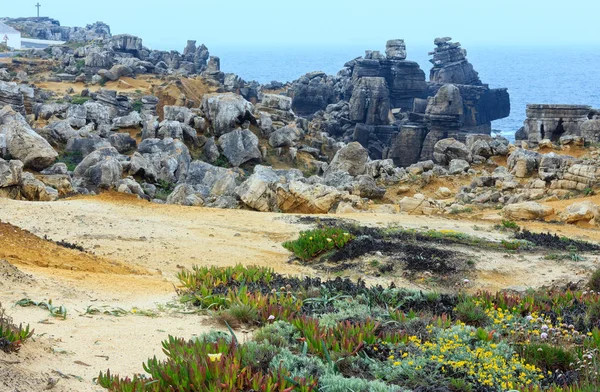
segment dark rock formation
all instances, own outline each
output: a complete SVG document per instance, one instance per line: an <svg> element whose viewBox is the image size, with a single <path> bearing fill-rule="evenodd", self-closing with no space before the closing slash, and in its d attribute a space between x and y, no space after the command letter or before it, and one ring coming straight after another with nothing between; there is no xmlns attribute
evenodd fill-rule
<svg viewBox="0 0 600 392"><path fill-rule="evenodd" d="M330 104L337 102L334 90L334 83L333 78L328 76L322 72L313 72L305 75L295 82L293 85L291 94L293 99L292 108L299 116L309 116L320 110L324 109Z"/></svg>
<svg viewBox="0 0 600 392"><path fill-rule="evenodd" d="M364 77L359 80L353 92L350 102L350 120L368 125L385 125L389 124L390 103L389 93L385 79L381 77Z"/></svg>

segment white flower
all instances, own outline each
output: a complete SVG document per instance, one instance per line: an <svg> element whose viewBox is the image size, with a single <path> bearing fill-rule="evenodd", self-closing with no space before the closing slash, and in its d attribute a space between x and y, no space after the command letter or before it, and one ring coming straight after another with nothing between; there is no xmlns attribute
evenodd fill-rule
<svg viewBox="0 0 600 392"><path fill-rule="evenodd" d="M548 338L548 334L544 332L545 333L541 333L540 336L541 339L546 339Z"/></svg>
<svg viewBox="0 0 600 392"><path fill-rule="evenodd" d="M530 321L534 318L530 315L527 315L525 318L526 320Z"/></svg>
<svg viewBox="0 0 600 392"><path fill-rule="evenodd" d="M270 315L267 320L270 321L275 320L275 316L274 315Z"/></svg>

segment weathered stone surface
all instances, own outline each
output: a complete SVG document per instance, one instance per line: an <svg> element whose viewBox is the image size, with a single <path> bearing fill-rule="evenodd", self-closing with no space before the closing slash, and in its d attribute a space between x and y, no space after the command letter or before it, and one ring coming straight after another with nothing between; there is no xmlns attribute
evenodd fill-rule
<svg viewBox="0 0 600 392"><path fill-rule="evenodd" d="M203 148L205 159L210 163L215 163L218 159L220 156L220 152L216 143L214 137L212 137L207 139L205 143Z"/></svg>
<svg viewBox="0 0 600 392"><path fill-rule="evenodd" d="M6 161L0 158L0 188L4 188L18 185L21 181L23 170L23 164L21 161L15 160Z"/></svg>
<svg viewBox="0 0 600 392"><path fill-rule="evenodd" d="M542 205L536 202L525 202L521 203L512 204L508 205L503 208L502 213L505 217L509 219L530 220L541 220L555 213L552 207Z"/></svg>
<svg viewBox="0 0 600 392"><path fill-rule="evenodd" d="M125 116L117 117L112 120L112 129L114 130L126 128L137 128L141 126L143 119L137 111L134 111L129 114Z"/></svg>
<svg viewBox="0 0 600 392"><path fill-rule="evenodd" d="M600 143L600 119L590 119L583 122L580 126L580 136L584 138L586 142L595 143Z"/></svg>
<svg viewBox="0 0 600 392"><path fill-rule="evenodd" d="M130 163L128 171L131 176L140 176L149 181L153 182L157 182L157 175L155 167L143 156L139 152L135 152L130 159Z"/></svg>
<svg viewBox="0 0 600 392"><path fill-rule="evenodd" d="M407 55L406 54L406 47L405 43L403 39L396 39L387 41L386 46L386 56L388 60L405 60Z"/></svg>
<svg viewBox="0 0 600 392"><path fill-rule="evenodd" d="M172 193L168 197L166 201L167 204L174 204L188 206L204 206L204 201L201 194L195 190L193 186L184 183L176 186Z"/></svg>
<svg viewBox="0 0 600 392"><path fill-rule="evenodd" d="M472 162L472 157L466 145L452 138L444 139L439 141L435 144L434 149L433 158L436 163L444 166L449 165L451 161L456 159L463 160L468 162Z"/></svg>
<svg viewBox="0 0 600 392"><path fill-rule="evenodd" d="M54 174L50 175L40 175L36 176L36 179L40 180L46 187L50 187L56 190L59 196L68 196L74 192L72 185L71 177L66 174Z"/></svg>
<svg viewBox="0 0 600 392"><path fill-rule="evenodd" d="M511 173L517 177L522 178L529 177L539 168L539 164L541 160L541 155L537 152L521 149L517 149L509 156L508 161L508 169Z"/></svg>
<svg viewBox="0 0 600 392"><path fill-rule="evenodd" d="M353 185L352 194L365 198L372 199L379 199L383 197L386 192L386 188L377 186L376 182L371 176L365 175L360 175L356 177L356 181Z"/></svg>
<svg viewBox="0 0 600 392"><path fill-rule="evenodd" d="M0 155L5 151L12 157L22 161L25 167L37 170L41 170L49 166L54 162L58 155L57 153L45 139L32 130L22 115L16 112L9 106L6 106L0 110Z"/></svg>
<svg viewBox="0 0 600 392"><path fill-rule="evenodd" d="M284 170L276 170L266 166L258 165L254 167L254 173L236 189L236 193L242 202L247 206L258 211L266 212L271 211L278 211L277 198L277 185L287 183L290 181L303 178L302 173L298 169Z"/></svg>
<svg viewBox="0 0 600 392"><path fill-rule="evenodd" d="M181 123L177 121L171 121L165 120L159 124L159 128L157 132L157 138L170 138L184 140L184 134L183 127Z"/></svg>
<svg viewBox="0 0 600 392"><path fill-rule="evenodd" d="M237 129L221 136L218 141L224 155L233 166L239 166L242 164L251 160L261 160L262 155L258 146L258 137L249 130Z"/></svg>
<svg viewBox="0 0 600 392"><path fill-rule="evenodd" d="M69 120L63 120L59 121L56 121L50 124L40 131L40 134L48 141L53 145L63 145L73 138L78 136L78 132L73 129L70 124Z"/></svg>
<svg viewBox="0 0 600 392"><path fill-rule="evenodd" d="M191 161L191 157L188 148L180 141L169 138L163 139L147 139L142 141L138 147L138 151L152 166L158 180L162 180L171 183L178 183L184 181Z"/></svg>
<svg viewBox="0 0 600 392"><path fill-rule="evenodd" d="M195 161L190 164L185 182L191 185L205 197L212 196L229 196L233 195L240 177L239 173L231 169L213 166L208 163L200 161Z"/></svg>
<svg viewBox="0 0 600 392"><path fill-rule="evenodd" d="M111 118L110 114L106 106L96 102L88 101L83 104L86 110L86 119L93 122L97 125L110 124Z"/></svg>
<svg viewBox="0 0 600 392"><path fill-rule="evenodd" d="M449 164L448 173L452 175L462 174L467 172L469 170L470 166L468 162L466 160L462 159L452 159Z"/></svg>
<svg viewBox="0 0 600 392"><path fill-rule="evenodd" d="M85 126L87 122L87 110L86 106L82 105L69 105L66 114L67 119L72 127L81 128Z"/></svg>
<svg viewBox="0 0 600 392"><path fill-rule="evenodd" d="M562 135L581 135L581 127L587 120L592 107L579 105L551 105L529 104L526 111L527 115L521 137L525 137L530 142L536 144L544 139L548 139L552 141L558 141Z"/></svg>
<svg viewBox="0 0 600 392"><path fill-rule="evenodd" d="M286 96L277 94L263 94L261 102L261 105L266 106L264 107L285 111L289 111L292 107L292 99Z"/></svg>
<svg viewBox="0 0 600 392"><path fill-rule="evenodd" d="M85 66L92 68L104 68L104 69L112 67L114 59L110 52L92 52L86 56L85 61Z"/></svg>
<svg viewBox="0 0 600 392"><path fill-rule="evenodd" d="M353 91L350 101L350 120L356 122L368 125L385 125L389 124L390 106L389 92L386 81L383 77L364 77L359 79Z"/></svg>
<svg viewBox="0 0 600 392"><path fill-rule="evenodd" d="M42 182L38 180L30 173L23 173L23 175L20 186L21 186L21 194L26 200L33 201L54 201L58 199L58 192L52 188L47 186Z"/></svg>
<svg viewBox="0 0 600 392"><path fill-rule="evenodd" d="M579 222L589 222L593 220L598 223L598 218L600 215L600 207L597 205L589 201L580 202L574 203L568 206L563 216L564 221L571 224Z"/></svg>
<svg viewBox="0 0 600 392"><path fill-rule="evenodd" d="M311 185L296 181L292 181L287 184L284 184L277 187L277 206L282 212L291 213L321 214L329 212L340 200L344 194L336 189L321 184Z"/></svg>
<svg viewBox="0 0 600 392"><path fill-rule="evenodd" d="M421 154L423 143L428 131L426 127L422 125L407 124L402 126L398 135L394 138L388 157L392 159L395 165L402 167L407 167L419 161Z"/></svg>
<svg viewBox="0 0 600 392"><path fill-rule="evenodd" d="M128 133L112 133L108 139L109 143L120 153L124 153L132 151L136 149L137 145L136 140L131 137Z"/></svg>
<svg viewBox="0 0 600 392"><path fill-rule="evenodd" d="M422 194L417 194L412 197L405 197L399 202L400 206L400 211L407 214L412 215L430 215L435 214L441 212L441 210L433 200L425 198Z"/></svg>
<svg viewBox="0 0 600 392"><path fill-rule="evenodd" d="M473 68L466 58L466 50L461 48L460 43L456 42L451 42L451 38L445 37L443 38L437 38L434 42L436 47L432 53L433 57L430 61L433 65L430 74L430 81L436 83L450 83L468 85L482 85L477 72Z"/></svg>
<svg viewBox="0 0 600 392"><path fill-rule="evenodd" d="M304 137L304 132L300 129L294 124L290 124L271 133L269 139L269 143L273 148L284 147L292 147L296 145L296 143Z"/></svg>
<svg viewBox="0 0 600 392"><path fill-rule="evenodd" d="M203 96L202 109L211 123L215 136L220 136L235 129L239 125L243 124L246 121L255 121L253 114L254 108L252 104L244 99L241 95L229 93L223 94L207 94Z"/></svg>
<svg viewBox="0 0 600 392"><path fill-rule="evenodd" d="M340 171L344 171L353 176L357 176L365 173L366 169L366 165L369 160L369 155L367 150L358 142L352 142L338 151L335 155L326 171L326 174L331 172Z"/></svg>
<svg viewBox="0 0 600 392"><path fill-rule="evenodd" d="M112 147L106 147L95 151L86 156L80 164L74 169L74 181L76 187L81 187L96 191L99 189L112 189L121 178L122 171L122 167L118 158L119 154L117 150Z"/></svg>
<svg viewBox="0 0 600 392"><path fill-rule="evenodd" d="M69 140L65 148L65 152L79 156L83 158L92 152L101 148L112 147L109 141L105 139L95 136L86 138L76 137Z"/></svg>
<svg viewBox="0 0 600 392"><path fill-rule="evenodd" d="M303 116L311 115L320 110L324 110L328 105L337 102L334 86L334 80L326 75L322 72L313 72L305 75L293 83L292 92L293 101L292 104L293 109L298 115Z"/></svg>

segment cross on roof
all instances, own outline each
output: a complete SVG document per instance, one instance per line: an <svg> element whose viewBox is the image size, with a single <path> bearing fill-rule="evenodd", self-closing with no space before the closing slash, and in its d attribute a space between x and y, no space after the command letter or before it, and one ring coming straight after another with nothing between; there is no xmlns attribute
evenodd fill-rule
<svg viewBox="0 0 600 392"><path fill-rule="evenodd" d="M40 15L40 10L41 4L40 6L39 2L35 5L37 8L37 16L39 19Z"/></svg>

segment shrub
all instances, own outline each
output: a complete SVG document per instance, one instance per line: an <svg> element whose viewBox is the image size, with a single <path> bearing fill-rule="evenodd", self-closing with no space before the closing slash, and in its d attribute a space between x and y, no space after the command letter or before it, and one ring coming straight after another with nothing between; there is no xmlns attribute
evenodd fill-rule
<svg viewBox="0 0 600 392"><path fill-rule="evenodd" d="M83 157L81 153L75 152L71 153L67 152L65 152L58 156L57 162L65 163L69 171L74 171L76 167L83 159Z"/></svg>
<svg viewBox="0 0 600 392"><path fill-rule="evenodd" d="M34 331L29 329L29 324L24 329L22 325L16 326L13 322L12 318L7 315L0 301L0 350L9 353L19 351L21 344L32 336Z"/></svg>
<svg viewBox="0 0 600 392"><path fill-rule="evenodd" d="M297 345L297 342L300 337L300 334L294 326L288 322L284 321L275 321L274 323L267 325L255 332L254 336L254 340L258 342L267 342L277 347L283 348Z"/></svg>
<svg viewBox="0 0 600 392"><path fill-rule="evenodd" d="M219 321L225 325L228 324L235 327L239 326L243 324L250 325L257 323L258 319L258 313L256 308L248 304L237 303L232 305L227 309L219 311L216 316Z"/></svg>
<svg viewBox="0 0 600 392"><path fill-rule="evenodd" d="M490 322L489 318L482 307L476 304L470 300L464 300L457 305L455 309L455 313L457 318L461 321L468 325L479 327L484 326Z"/></svg>
<svg viewBox="0 0 600 392"><path fill-rule="evenodd" d="M227 342L228 344L231 343L232 338L230 333L228 333L220 331L210 331L210 332L202 334L195 339L195 340L203 342L214 343L219 342L217 341L223 340Z"/></svg>
<svg viewBox="0 0 600 392"><path fill-rule="evenodd" d="M319 380L320 390L324 392L350 392L348 391L357 392L396 392L401 391L401 388L394 386L389 386L380 381L373 381L357 378L345 378L340 375L326 375Z"/></svg>
<svg viewBox="0 0 600 392"><path fill-rule="evenodd" d="M307 379L311 377L317 379L331 372L331 369L321 360L318 357L305 355L297 355L286 349L283 349L279 354L272 359L270 366L273 371L282 368L286 369L290 373L290 377L295 378L303 378Z"/></svg>
<svg viewBox="0 0 600 392"><path fill-rule="evenodd" d="M81 105L83 104L89 100L91 99L89 97L73 96L71 102L73 104Z"/></svg>
<svg viewBox="0 0 600 392"><path fill-rule="evenodd" d="M135 100L132 104L132 110L139 112L141 112L143 108L143 102L140 100Z"/></svg>
<svg viewBox="0 0 600 392"><path fill-rule="evenodd" d="M554 372L558 370L564 372L570 370L570 364L576 361L575 355L559 347L553 346L546 344L530 344L522 347L521 355L527 362L535 365L540 368L545 372Z"/></svg>
<svg viewBox="0 0 600 392"><path fill-rule="evenodd" d="M597 268L592 274L588 282L588 284L589 288L595 291L600 291L600 268Z"/></svg>
<svg viewBox="0 0 600 392"><path fill-rule="evenodd" d="M336 249L341 249L354 238L351 234L340 228L332 228L320 228L308 231L301 232L299 238L296 240L283 243L283 247L294 253L295 256L304 261L308 261L326 252Z"/></svg>
<svg viewBox="0 0 600 392"><path fill-rule="evenodd" d="M255 341L251 341L244 345L244 352L242 358L242 365L245 367L249 367L255 372L260 372L267 373L271 362L275 356L279 353L280 349L266 342L259 343ZM278 371L274 368L274 372Z"/></svg>
<svg viewBox="0 0 600 392"><path fill-rule="evenodd" d="M502 223L502 227L505 229L516 231L520 231L520 227L516 222L509 220L503 220Z"/></svg>

